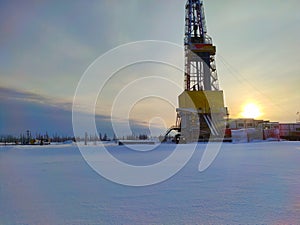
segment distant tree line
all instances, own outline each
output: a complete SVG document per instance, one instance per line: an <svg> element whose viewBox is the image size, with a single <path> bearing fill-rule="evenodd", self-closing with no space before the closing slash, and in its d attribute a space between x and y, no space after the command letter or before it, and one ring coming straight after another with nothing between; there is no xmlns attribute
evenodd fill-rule
<svg viewBox="0 0 300 225"><path fill-rule="evenodd" d="M71 136L54 134L50 137L47 132L45 134L37 133L34 136L28 129L26 132L19 135L20 136L8 135L0 135L0 143L8 144L19 144L23 145L34 144L38 144L42 145L44 144L48 144L51 142L60 142L71 141L69 140L75 141L75 138Z"/></svg>
<svg viewBox="0 0 300 225"><path fill-rule="evenodd" d="M149 138L148 135L144 134L134 135L133 134L121 137L117 137L114 133L112 138L111 138L105 133L103 134L99 132L97 136L97 134L93 135L86 133L85 132L85 137L76 137L76 140L79 141L95 142L96 141L117 141L121 139L124 140L146 140Z"/></svg>
<svg viewBox="0 0 300 225"><path fill-rule="evenodd" d="M46 132L45 134L37 133L34 136L28 129L26 132L19 135L20 136L6 135L0 135L0 143L7 144L19 144L23 145L36 144L44 145L42 144L48 144L52 142L62 143L63 142L70 141L77 142L81 141L88 142L107 141L118 141L120 138L118 138L114 133L112 138L111 138L105 133L103 134L99 132L98 134L90 135L92 134L85 133L85 137L76 137L72 136L60 135L56 133L51 136ZM146 140L148 139L148 135L144 134L135 135L131 134L121 138L122 140Z"/></svg>
<svg viewBox="0 0 300 225"><path fill-rule="evenodd" d="M123 137L123 140L147 140L148 139L148 135L145 134L133 135L134 134L126 136L126 138Z"/></svg>

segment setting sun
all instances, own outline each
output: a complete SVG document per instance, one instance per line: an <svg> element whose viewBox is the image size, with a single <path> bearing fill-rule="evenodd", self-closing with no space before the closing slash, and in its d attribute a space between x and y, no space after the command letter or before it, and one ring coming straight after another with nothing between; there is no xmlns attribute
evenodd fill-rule
<svg viewBox="0 0 300 225"><path fill-rule="evenodd" d="M246 118L254 118L254 119L260 116L261 114L261 112L259 108L256 104L250 103L249 103L245 105L243 110L245 111L242 112L242 116Z"/></svg>

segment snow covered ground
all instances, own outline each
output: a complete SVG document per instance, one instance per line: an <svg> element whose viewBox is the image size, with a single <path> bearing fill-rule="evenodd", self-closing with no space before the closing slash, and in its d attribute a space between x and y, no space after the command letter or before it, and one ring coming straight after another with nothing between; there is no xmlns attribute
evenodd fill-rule
<svg viewBox="0 0 300 225"><path fill-rule="evenodd" d="M72 225L83 224L300 224L300 142L265 142L245 144L223 144L222 149L216 159L208 169L201 173L198 170L199 161L205 148L205 144L199 144L191 160L180 172L166 181L155 185L143 187L130 187L113 183L103 178L90 168L83 159L77 147L73 145L33 146L12 146L0 147L0 225L21 224L68 224ZM165 144L158 147L155 151L139 153L127 150L126 146L109 146L110 151L117 157L123 160L140 165L158 161L167 156L173 151L174 145Z"/></svg>

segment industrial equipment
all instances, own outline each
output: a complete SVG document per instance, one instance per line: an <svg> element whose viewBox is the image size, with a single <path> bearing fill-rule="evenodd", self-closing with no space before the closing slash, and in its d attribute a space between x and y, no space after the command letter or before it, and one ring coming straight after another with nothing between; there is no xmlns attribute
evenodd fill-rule
<svg viewBox="0 0 300 225"><path fill-rule="evenodd" d="M212 44L212 38L208 36L206 27L203 0L187 0L185 7L186 12L185 23L185 37L184 41L185 51L185 91L178 97L179 107L177 110L177 116L176 125L168 130L165 135L163 141L169 140L170 133L176 131L173 141L177 143L186 143L198 141L219 140L224 140L226 125L226 121L225 117L228 116L227 108L224 107L223 91L219 89L217 73L215 62L216 47Z"/></svg>

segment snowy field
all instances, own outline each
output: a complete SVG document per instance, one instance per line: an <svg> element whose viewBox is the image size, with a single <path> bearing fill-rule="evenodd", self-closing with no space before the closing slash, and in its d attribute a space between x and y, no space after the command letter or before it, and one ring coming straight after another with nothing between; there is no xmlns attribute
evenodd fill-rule
<svg viewBox="0 0 300 225"><path fill-rule="evenodd" d="M199 144L192 158L186 166L174 176L164 182L150 186L142 187L130 187L113 183L103 178L90 168L83 159L77 147L73 145L29 146L12 146L0 147L0 225L73 224L71 225L88 224L300 224L300 142L267 142L265 143L235 144L223 144L222 149L216 159L208 169L200 173L198 169L199 162L205 148L205 144ZM130 151L124 146L109 146L110 151L117 157L123 160L140 165L152 163L166 157L172 152L174 145L163 144L154 151L141 153Z"/></svg>

